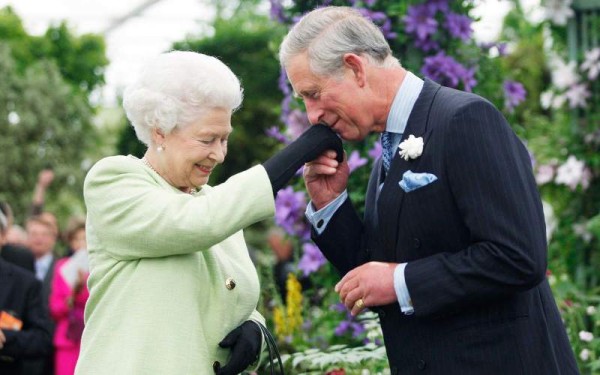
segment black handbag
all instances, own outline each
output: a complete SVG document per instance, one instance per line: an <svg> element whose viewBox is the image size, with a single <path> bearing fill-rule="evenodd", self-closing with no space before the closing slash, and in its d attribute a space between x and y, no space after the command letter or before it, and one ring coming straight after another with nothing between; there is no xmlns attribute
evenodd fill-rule
<svg viewBox="0 0 600 375"><path fill-rule="evenodd" d="M282 361L277 347L276 342L272 335L267 328L260 323L256 321L254 321L259 327L262 333L265 338L267 346L269 353L269 359L270 363L269 366L271 370L271 375L276 375L275 368L278 363L280 372L279 375L284 375L284 370Z"/></svg>

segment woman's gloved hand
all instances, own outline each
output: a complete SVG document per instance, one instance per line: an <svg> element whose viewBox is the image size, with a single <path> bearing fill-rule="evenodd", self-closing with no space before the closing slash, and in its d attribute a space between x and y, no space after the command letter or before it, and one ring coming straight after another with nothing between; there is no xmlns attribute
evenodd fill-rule
<svg viewBox="0 0 600 375"><path fill-rule="evenodd" d="M231 354L229 361L224 367L217 366L214 369L216 375L237 375L243 371L258 358L262 341L262 334L260 329L256 322L248 320L230 332L218 345L223 348L230 348Z"/></svg>
<svg viewBox="0 0 600 375"><path fill-rule="evenodd" d="M336 160L341 163L344 157L344 152L341 140L338 135L327 126L322 124L317 124L311 126L293 142L287 146L265 162L264 161L263 166L267 172L272 185L274 194L286 184L294 175L297 170L304 164L313 160L327 150L332 150L336 152Z"/></svg>

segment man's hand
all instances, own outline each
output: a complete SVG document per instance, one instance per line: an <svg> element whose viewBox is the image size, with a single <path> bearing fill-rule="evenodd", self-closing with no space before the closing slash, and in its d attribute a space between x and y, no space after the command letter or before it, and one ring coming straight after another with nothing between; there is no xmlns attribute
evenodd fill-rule
<svg viewBox="0 0 600 375"><path fill-rule="evenodd" d="M394 287L394 273L397 263L369 262L358 267L347 273L335 286L335 290L340 296L341 300L351 312L353 316L361 312L364 307L384 305L397 301L397 296ZM355 303L360 299L362 299L364 306Z"/></svg>
<svg viewBox="0 0 600 375"><path fill-rule="evenodd" d="M0 350L3 349L4 345L6 341L6 338L2 330L0 330Z"/></svg>
<svg viewBox="0 0 600 375"><path fill-rule="evenodd" d="M340 164L336 159L336 153L333 151L327 151L311 162L305 164L304 173L305 184L315 209L319 210L339 196L346 188L350 172L349 171L346 155L344 153L344 160Z"/></svg>

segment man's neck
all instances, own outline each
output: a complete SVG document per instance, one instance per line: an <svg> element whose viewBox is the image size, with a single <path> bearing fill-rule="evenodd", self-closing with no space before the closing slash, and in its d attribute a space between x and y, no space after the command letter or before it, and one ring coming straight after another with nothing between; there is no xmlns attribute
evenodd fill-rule
<svg viewBox="0 0 600 375"><path fill-rule="evenodd" d="M375 106L378 115L376 119L377 127L382 129L381 131L385 130L387 119L389 114L395 97L407 74L407 70L401 67L397 68L389 68L385 69L381 68L384 73L379 75L377 80L374 83L374 89L377 93L378 101Z"/></svg>

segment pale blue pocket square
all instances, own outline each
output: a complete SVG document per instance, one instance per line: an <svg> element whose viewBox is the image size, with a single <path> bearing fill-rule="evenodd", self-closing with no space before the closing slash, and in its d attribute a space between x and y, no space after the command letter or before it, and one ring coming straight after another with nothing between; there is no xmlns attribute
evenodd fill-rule
<svg viewBox="0 0 600 375"><path fill-rule="evenodd" d="M399 186L407 193L425 186L437 180L437 178L435 175L428 173L415 173L409 170L403 174L403 179L399 182Z"/></svg>

